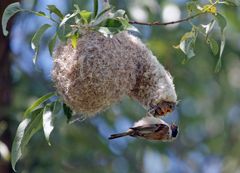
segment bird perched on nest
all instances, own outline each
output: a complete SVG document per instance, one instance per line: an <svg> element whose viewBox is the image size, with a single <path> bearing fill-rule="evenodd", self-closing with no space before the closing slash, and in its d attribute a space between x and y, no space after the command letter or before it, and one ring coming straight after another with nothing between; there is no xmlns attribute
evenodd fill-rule
<svg viewBox="0 0 240 173"><path fill-rule="evenodd" d="M54 63L53 65L52 76L56 89L65 102L74 112L84 114L88 117L102 111L117 102L121 100L125 94L136 100L154 116L161 116L174 110L177 101L177 97L172 77L159 62L149 49L143 44L141 40L127 32L122 32L115 35L111 38L107 37L96 31L85 31L78 40L76 48L73 48L70 41L65 44L61 44L55 51L53 57Z"/></svg>
<svg viewBox="0 0 240 173"><path fill-rule="evenodd" d="M134 124L135 125L125 132L121 133L113 134L109 137L109 139L113 139L122 137L127 136L136 137L140 137L149 140L159 140L164 142L173 140L177 137L178 131L178 126L174 124L170 125L165 122L162 120L161 119L150 116L143 118Z"/></svg>

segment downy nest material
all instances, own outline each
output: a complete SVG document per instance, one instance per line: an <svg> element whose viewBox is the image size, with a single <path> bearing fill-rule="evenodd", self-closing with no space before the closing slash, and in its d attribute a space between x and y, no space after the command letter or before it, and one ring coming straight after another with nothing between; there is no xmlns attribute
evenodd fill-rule
<svg viewBox="0 0 240 173"><path fill-rule="evenodd" d="M127 95L141 103L145 108L149 108L151 104L156 103L162 100L176 102L177 98L172 78L170 75L158 61L156 57L152 53L139 39L127 32L122 32L115 35L112 38L106 37L99 32L89 31L79 38L76 48L73 48L70 41L69 43L60 45L56 50L54 54L54 65L52 73L53 80L59 94L67 105L75 112L85 114L90 116L102 111L114 103L120 101L123 96Z"/></svg>

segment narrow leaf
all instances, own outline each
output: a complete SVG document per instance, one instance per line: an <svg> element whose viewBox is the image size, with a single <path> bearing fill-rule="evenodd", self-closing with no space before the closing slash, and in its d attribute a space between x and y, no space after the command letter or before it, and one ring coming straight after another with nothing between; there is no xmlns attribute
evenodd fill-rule
<svg viewBox="0 0 240 173"><path fill-rule="evenodd" d="M110 6L111 7L109 7L105 9L96 16L97 19L101 17L102 15L107 14L114 8Z"/></svg>
<svg viewBox="0 0 240 173"><path fill-rule="evenodd" d="M45 25L42 25L39 29L34 35L31 41L31 45L32 49L36 52L35 53L33 60L34 65L35 64L37 59L37 56L39 51L40 41L42 37L42 36L46 30L50 27L52 26L48 24L43 24Z"/></svg>
<svg viewBox="0 0 240 173"><path fill-rule="evenodd" d="M111 27L118 28L122 27L122 24L119 20L115 19L107 19L105 23L104 27Z"/></svg>
<svg viewBox="0 0 240 173"><path fill-rule="evenodd" d="M221 31L221 40L220 49L219 58L217 64L215 68L215 72L219 72L221 68L222 62L222 55L225 45L226 38L225 37L225 29L227 25L227 22L224 16L222 16L219 12L215 18L218 23L219 26Z"/></svg>
<svg viewBox="0 0 240 173"><path fill-rule="evenodd" d="M54 123L53 125L54 119L55 118L53 113L53 109L52 109L50 104L49 104L47 105L46 105L43 111L43 129L45 136L46 139L49 145L51 145L49 138L50 138L50 135L54 128Z"/></svg>
<svg viewBox="0 0 240 173"><path fill-rule="evenodd" d="M75 12L72 14L68 14L65 16L64 17L61 22L59 26L60 27L64 25L68 20L72 18L78 14L79 13Z"/></svg>
<svg viewBox="0 0 240 173"><path fill-rule="evenodd" d="M72 110L65 104L63 104L63 108L64 114L67 118L68 123L69 122L72 116Z"/></svg>
<svg viewBox="0 0 240 173"><path fill-rule="evenodd" d="M225 37L225 32L223 31L221 36L221 40L220 49L219 58L217 64L215 68L215 72L219 72L221 68L222 64L222 55L225 45L226 38Z"/></svg>
<svg viewBox="0 0 240 173"><path fill-rule="evenodd" d="M13 170L16 171L15 168L15 166L18 160L21 158L22 154L21 146L22 140L24 136L25 130L30 122L30 119L24 119L19 125L17 130L16 135L13 142L11 154L11 162Z"/></svg>
<svg viewBox="0 0 240 173"><path fill-rule="evenodd" d="M97 16L98 12L98 0L94 0L94 9L93 18L95 18Z"/></svg>
<svg viewBox="0 0 240 173"><path fill-rule="evenodd" d="M216 20L212 20L209 24L205 25L203 25L201 26L205 29L206 39L207 40L209 35L213 28L216 22L214 21Z"/></svg>
<svg viewBox="0 0 240 173"><path fill-rule="evenodd" d="M17 13L21 11L23 11L25 10L20 7L20 3L18 2L14 3L13 3L9 5L8 5L4 11L4 12L2 16L2 27L3 33L6 37L8 34L8 32L6 28L7 26L7 24L10 18Z"/></svg>
<svg viewBox="0 0 240 173"><path fill-rule="evenodd" d="M64 17L64 16L60 10L54 5L48 5L48 11L49 9L50 13L54 13L55 14L61 19L65 18Z"/></svg>
<svg viewBox="0 0 240 173"><path fill-rule="evenodd" d="M80 15L84 22L86 24L90 22L92 13L88 11L84 10L83 9L80 13Z"/></svg>
<svg viewBox="0 0 240 173"><path fill-rule="evenodd" d="M46 16L46 14L44 12L40 11L38 12L34 12L35 15L40 16Z"/></svg>
<svg viewBox="0 0 240 173"><path fill-rule="evenodd" d="M30 116L22 121L19 125L17 130L16 135L13 142L11 154L11 162L13 170L17 171L15 169L15 167L17 162L21 157L24 151L25 147L28 143L31 138L35 133L41 129L42 125L42 120L41 122L42 117L43 109L41 108L32 112Z"/></svg>
<svg viewBox="0 0 240 173"><path fill-rule="evenodd" d="M55 95L55 93L51 93L53 92L49 93L43 96L36 101L25 111L24 116L24 117L28 117L33 110L35 109L44 102Z"/></svg>
<svg viewBox="0 0 240 173"><path fill-rule="evenodd" d="M127 26L127 30L131 32L135 32L140 33L140 32L135 26L131 25L130 24L128 28Z"/></svg>
<svg viewBox="0 0 240 173"><path fill-rule="evenodd" d="M198 13L201 11L198 9L199 3L198 1L190 1L189 3L188 1L186 5L187 9L187 10L189 14L194 13Z"/></svg>
<svg viewBox="0 0 240 173"><path fill-rule="evenodd" d="M194 48L195 43L198 33L197 35L197 30L196 30L193 28L191 32L188 32L186 33L182 36L181 41L178 47L177 45L176 48L180 48L182 51L189 59L193 57L194 55L195 57Z"/></svg>
<svg viewBox="0 0 240 173"><path fill-rule="evenodd" d="M108 27L100 27L98 30L98 32L102 33L105 37L109 37L110 35L110 38L113 34L109 29Z"/></svg>
<svg viewBox="0 0 240 173"><path fill-rule="evenodd" d="M240 0L226 0L219 3L225 3L227 5L235 6L239 6L240 4Z"/></svg>
<svg viewBox="0 0 240 173"><path fill-rule="evenodd" d="M219 50L219 48L218 44L214 39L210 38L209 37L208 42L212 51L214 55L218 55L217 54Z"/></svg>
<svg viewBox="0 0 240 173"><path fill-rule="evenodd" d="M65 26L61 27L62 28L58 27L56 33L57 33L57 37L61 40L59 41L65 42L67 39L65 33Z"/></svg>
<svg viewBox="0 0 240 173"><path fill-rule="evenodd" d="M113 15L114 18L123 17L125 16L126 12L125 10L120 9L118 10L115 12L114 13L114 17Z"/></svg>
<svg viewBox="0 0 240 173"><path fill-rule="evenodd" d="M77 47L78 36L79 35L75 34L71 36L71 42L74 49Z"/></svg>
<svg viewBox="0 0 240 173"><path fill-rule="evenodd" d="M53 51L56 43L57 37L57 33L54 34L54 35L50 40L48 44L49 51L51 56L53 55Z"/></svg>
<svg viewBox="0 0 240 173"><path fill-rule="evenodd" d="M219 58L220 57L222 57L222 55L225 45L226 40L225 36L225 32L223 31L221 38L220 52Z"/></svg>
<svg viewBox="0 0 240 173"><path fill-rule="evenodd" d="M53 113L54 115L58 115L59 113L62 109L62 103L58 100L54 102Z"/></svg>
<svg viewBox="0 0 240 173"><path fill-rule="evenodd" d="M216 20L221 30L222 33L223 31L227 25L227 22L224 16L222 16L219 12L215 17Z"/></svg>
<svg viewBox="0 0 240 173"><path fill-rule="evenodd" d="M97 26L103 22L104 21L108 19L109 17L109 13L112 11L110 10L114 7L110 7L105 9L96 16L95 20L93 20L93 26Z"/></svg>

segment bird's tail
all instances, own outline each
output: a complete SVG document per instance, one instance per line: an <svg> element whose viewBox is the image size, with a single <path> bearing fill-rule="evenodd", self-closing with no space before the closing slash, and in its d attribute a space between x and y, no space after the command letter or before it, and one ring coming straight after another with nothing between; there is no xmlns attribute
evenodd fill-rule
<svg viewBox="0 0 240 173"><path fill-rule="evenodd" d="M109 140L122 137L130 135L129 134L129 132L125 132L121 133L113 134L107 139L111 139Z"/></svg>

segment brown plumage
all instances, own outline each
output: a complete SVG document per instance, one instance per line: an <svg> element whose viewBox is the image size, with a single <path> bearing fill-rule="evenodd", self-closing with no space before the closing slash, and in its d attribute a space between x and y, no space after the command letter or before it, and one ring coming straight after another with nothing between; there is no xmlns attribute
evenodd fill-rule
<svg viewBox="0 0 240 173"><path fill-rule="evenodd" d="M121 133L113 134L109 137L109 139L113 139L122 137L126 136L137 137L143 138L149 140L172 141L171 140L175 139L178 133L178 128L175 124L169 125L165 122L163 120L157 119L153 117L146 117L142 119L139 122L135 123L134 127L129 128L126 132ZM157 123L152 123L155 122Z"/></svg>

